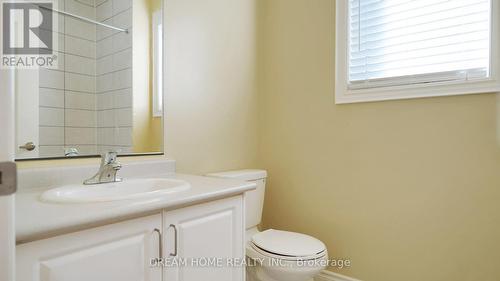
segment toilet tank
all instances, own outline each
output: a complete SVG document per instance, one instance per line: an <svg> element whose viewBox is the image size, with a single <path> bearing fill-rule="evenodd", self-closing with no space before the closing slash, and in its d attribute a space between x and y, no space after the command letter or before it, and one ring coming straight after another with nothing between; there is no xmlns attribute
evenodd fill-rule
<svg viewBox="0 0 500 281"><path fill-rule="evenodd" d="M257 188L255 190L247 191L245 194L245 202L246 224L246 230L257 226L261 221L264 201L265 187L267 175L267 171L263 170L245 169L247 170L239 170L215 173L207 174L207 176L214 177L237 179L247 181L254 182L257 184Z"/></svg>

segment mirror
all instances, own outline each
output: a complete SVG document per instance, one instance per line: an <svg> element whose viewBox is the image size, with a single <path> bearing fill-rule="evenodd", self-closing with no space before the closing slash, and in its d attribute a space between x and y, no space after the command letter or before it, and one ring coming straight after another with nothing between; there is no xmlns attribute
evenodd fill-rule
<svg viewBox="0 0 500 281"><path fill-rule="evenodd" d="M121 155L138 154L163 154L163 107L162 6L162 0L60 0L42 8L52 14L52 28L40 27L40 34L47 33L52 34L52 54L56 64L45 65L32 69L16 69L16 128L17 160L30 159L95 156L107 151L118 151Z"/></svg>

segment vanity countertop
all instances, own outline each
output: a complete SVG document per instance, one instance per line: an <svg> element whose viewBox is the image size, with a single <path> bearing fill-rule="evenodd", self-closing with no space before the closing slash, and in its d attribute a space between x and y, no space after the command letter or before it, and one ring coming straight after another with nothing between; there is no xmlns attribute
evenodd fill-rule
<svg viewBox="0 0 500 281"><path fill-rule="evenodd" d="M156 198L138 199L96 203L58 204L39 201L40 195L49 188L32 188L20 190L16 195L16 238L18 243L22 243L107 224L131 218L159 212L165 209L173 209L229 197L241 194L256 187L255 183L242 181L172 173L166 173L159 176L155 174L154 178L171 178L184 180L190 183L191 188L185 191Z"/></svg>

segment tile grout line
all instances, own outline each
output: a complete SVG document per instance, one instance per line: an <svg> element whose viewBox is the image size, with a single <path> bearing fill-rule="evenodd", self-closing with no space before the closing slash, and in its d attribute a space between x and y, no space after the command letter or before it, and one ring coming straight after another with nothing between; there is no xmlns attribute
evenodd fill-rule
<svg viewBox="0 0 500 281"><path fill-rule="evenodd" d="M95 38L94 38L96 43L94 57L95 55L95 66L94 73L95 71L94 90L95 88L94 97L94 105L95 103L94 112L94 117L96 121L95 136L95 144L96 142L95 152L98 153L97 144L98 146L98 135L97 126L99 123L99 115L97 112L98 105L97 90L97 82L98 78L97 69L98 65L97 52L97 47L98 41L97 43L98 32L98 28L96 24L95 29ZM97 10L99 6L97 5L96 4L96 0L92 0L94 1L94 7L95 17L97 21Z"/></svg>
<svg viewBox="0 0 500 281"><path fill-rule="evenodd" d="M58 88L43 86L42 86L38 88L44 89L60 91L67 92L72 92L82 94L86 94L91 95L95 94L96 95L100 95L110 93L119 94L119 92L132 89L132 87L130 86L128 87L115 89L97 92L96 93L84 91L77 90L71 89Z"/></svg>
<svg viewBox="0 0 500 281"><path fill-rule="evenodd" d="M132 6L124 10L120 11L119 12L108 17L103 19L97 19L97 9L96 12L96 20L102 23L103 23L108 20L120 15L131 10L132 8ZM117 31L114 33L119 33L122 31ZM126 28L131 28L131 26L127 26Z"/></svg>
<svg viewBox="0 0 500 281"><path fill-rule="evenodd" d="M66 19L64 22L64 31L62 32L61 32L58 30L49 29L40 27L40 31L41 30L48 32L57 33L55 34L65 36L85 41L92 43L96 43L96 41L77 35L71 34L66 34L65 32Z"/></svg>
<svg viewBox="0 0 500 281"><path fill-rule="evenodd" d="M132 49L132 47L128 47L126 48L122 48L124 49L117 50L111 53L101 56L96 58L96 60L100 60L101 59L115 54L118 53L131 49Z"/></svg>
<svg viewBox="0 0 500 281"><path fill-rule="evenodd" d="M48 71L63 72L64 74L68 73L69 74L85 76L89 77L93 77L95 78L97 76L90 74L75 72L65 70L67 69L62 70L58 69L53 69L43 68L43 69ZM65 65L66 65L66 59L64 64ZM67 67L63 67L65 68Z"/></svg>
<svg viewBox="0 0 500 281"><path fill-rule="evenodd" d="M66 145L66 109L64 109L63 120L64 124L63 135L63 141L65 147ZM64 87L63 102L65 108L66 106L66 73L64 72L63 89ZM64 25L64 50L65 52L67 47L66 40L66 20L65 18ZM66 70L66 55L64 58L64 71L67 71ZM66 9L66 2L65 4L65 11ZM64 156L66 156L65 153L64 151Z"/></svg>
<svg viewBox="0 0 500 281"><path fill-rule="evenodd" d="M121 129L134 128L131 126L115 126L109 127L102 126L104 127L85 126L66 126L67 128L73 128L92 129ZM51 125L40 125L40 127L47 128L64 128L65 126Z"/></svg>
<svg viewBox="0 0 500 281"><path fill-rule="evenodd" d="M132 87L130 86L128 87L116 89L103 91L97 92L96 91L96 95L100 95L112 92L115 92L125 90L132 89Z"/></svg>
<svg viewBox="0 0 500 281"><path fill-rule="evenodd" d="M48 87L44 86L41 86L38 88L45 89L59 91L68 92L72 92L82 94L86 94L91 95L96 93L83 91L68 89L60 88Z"/></svg>
<svg viewBox="0 0 500 281"><path fill-rule="evenodd" d="M109 108L103 109L94 109L76 108L66 107L49 106L41 105L38 107L42 108L53 109L65 109L69 110L86 111L94 111L99 112L113 110L130 109L134 108L132 106L124 107Z"/></svg>

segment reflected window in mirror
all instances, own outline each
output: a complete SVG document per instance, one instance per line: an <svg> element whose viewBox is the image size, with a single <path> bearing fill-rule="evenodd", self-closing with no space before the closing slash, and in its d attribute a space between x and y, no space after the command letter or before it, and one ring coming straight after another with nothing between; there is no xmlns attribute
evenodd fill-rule
<svg viewBox="0 0 500 281"><path fill-rule="evenodd" d="M152 29L153 31L153 43L152 45L154 49L153 52L153 117L161 117L163 114L163 97L162 93L163 85L163 78L162 80L163 72L163 57L162 52L163 48L162 33L163 35L162 18L161 11L157 11L153 13Z"/></svg>

